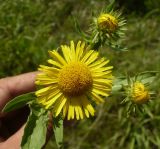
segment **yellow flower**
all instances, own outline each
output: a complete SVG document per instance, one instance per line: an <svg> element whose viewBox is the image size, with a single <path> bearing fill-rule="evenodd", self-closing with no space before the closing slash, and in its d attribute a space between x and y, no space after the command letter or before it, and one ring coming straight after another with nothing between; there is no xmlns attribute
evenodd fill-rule
<svg viewBox="0 0 160 149"><path fill-rule="evenodd" d="M93 50L87 50L87 47L85 47L85 43L78 42L76 46L72 40L70 46L64 45L61 46L61 51L49 51L51 58L47 61L52 66L47 66L41 65L39 69L42 73L38 75L36 80L36 84L44 86L45 87L37 91L36 90L37 99L38 103L42 104L46 109L51 109L53 113L57 116L62 112L63 114L63 118L67 116L68 120L76 118L77 120L82 119L85 117L94 116L95 112L94 108L92 104L94 103L98 104L104 102L103 97L108 97L112 86L112 76L111 72L112 66L105 66L109 61L104 58L100 58L98 52Z"/></svg>
<svg viewBox="0 0 160 149"><path fill-rule="evenodd" d="M143 84L139 82L135 82L131 88L131 94L132 98L135 103L140 103L138 104L146 103L150 98L150 96L149 91L145 88L144 84Z"/></svg>
<svg viewBox="0 0 160 149"><path fill-rule="evenodd" d="M108 30L110 32L114 32L118 27L118 20L112 15L107 13L104 13L100 14L100 15L97 19L98 26L100 30Z"/></svg>

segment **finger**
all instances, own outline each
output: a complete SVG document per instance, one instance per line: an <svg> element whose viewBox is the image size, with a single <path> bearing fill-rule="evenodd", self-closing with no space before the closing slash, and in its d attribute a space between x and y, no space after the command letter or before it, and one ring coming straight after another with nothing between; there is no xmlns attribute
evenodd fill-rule
<svg viewBox="0 0 160 149"><path fill-rule="evenodd" d="M25 125L23 125L17 132L5 141L2 143L0 143L0 149L8 149L12 148L16 149L20 149L21 142L24 131ZM51 136L53 132L52 129L51 124L49 124L47 129L46 142L44 146L46 145L49 140L49 139Z"/></svg>
<svg viewBox="0 0 160 149"><path fill-rule="evenodd" d="M13 77L9 77L1 79L0 80L0 111L1 111L5 104L12 98L18 95L35 90L35 82L34 84L36 76L39 72L29 72L31 73L27 73L19 75Z"/></svg>
<svg viewBox="0 0 160 149"><path fill-rule="evenodd" d="M12 148L16 149L20 149L21 140L23 135L24 130L24 126L22 126L17 132L4 142L0 144L0 148L3 149L12 149L10 148L14 149Z"/></svg>
<svg viewBox="0 0 160 149"><path fill-rule="evenodd" d="M5 128L3 126L1 120L0 122L0 142L3 142L4 140L4 139L1 135L4 131L6 132ZM6 133L5 132L5 134L6 134Z"/></svg>
<svg viewBox="0 0 160 149"><path fill-rule="evenodd" d="M28 116L30 111L29 110L28 106L26 106L22 108L11 112L9 113L5 113L1 114L0 119L1 123L0 130L0 136L4 138L5 139L9 138L12 135L20 129L25 122L26 124L27 118Z"/></svg>

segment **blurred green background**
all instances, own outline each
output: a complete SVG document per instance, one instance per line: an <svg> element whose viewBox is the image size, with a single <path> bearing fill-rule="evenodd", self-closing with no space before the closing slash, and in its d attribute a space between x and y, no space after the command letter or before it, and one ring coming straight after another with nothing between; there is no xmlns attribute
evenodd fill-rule
<svg viewBox="0 0 160 149"><path fill-rule="evenodd" d="M77 18L83 30L88 30L89 24L91 21L92 14L99 12L103 6L109 4L109 0L60 0L62 1L54 0L0 0L0 78L37 70L38 64L45 64L48 56L47 50L56 49L61 44L68 44L70 40L78 40L82 38L77 33L74 26L73 16ZM156 149L160 148L160 103L159 99L160 95L160 80L158 76L156 80L152 85L156 93L156 97L149 107L148 111L141 116L126 118L123 114L123 106L119 104L121 99L119 95L109 98L105 104L97 108L97 114L93 119L76 122L70 122L65 125L64 136L64 148L67 149L147 149ZM130 50L126 52L111 51L108 47L101 49L101 53L111 59L111 63L114 67L114 74L118 76L123 75L127 72L131 75L148 70L153 70L160 71L160 0L116 0L116 8L123 10L123 14L127 20L127 27L126 36L123 43ZM46 149L55 148L55 143L49 142Z"/></svg>

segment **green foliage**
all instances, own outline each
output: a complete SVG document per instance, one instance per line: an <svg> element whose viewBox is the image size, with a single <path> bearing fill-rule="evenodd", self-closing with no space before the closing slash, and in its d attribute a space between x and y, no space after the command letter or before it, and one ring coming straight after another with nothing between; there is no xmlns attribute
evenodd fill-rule
<svg viewBox="0 0 160 149"><path fill-rule="evenodd" d="M6 1L1 1L0 12L0 57L1 61L0 76L2 77L7 75L11 75L34 70L37 69L38 65L44 62L48 50L55 48L57 44L63 40L64 36L63 32L57 36L56 35L62 26L63 25L58 23L60 23L60 19L65 18L61 22L64 23L67 17L60 15L70 15L65 12L69 11L68 9L63 11L64 14L61 14L63 8L66 8L68 2L66 2L59 8L56 7L58 6L57 2L54 2L42 0L31 1L33 0L22 1L16 0L10 1ZM60 17L55 17L58 13Z"/></svg>
<svg viewBox="0 0 160 149"><path fill-rule="evenodd" d="M45 143L46 139L47 128L48 120L48 113L42 108L34 104L33 103L30 107L31 110L30 115L28 119L27 123L24 130L24 134L22 139L21 146L22 149L41 149Z"/></svg>
<svg viewBox="0 0 160 149"><path fill-rule="evenodd" d="M10 112L14 110L18 109L24 106L30 102L36 100L36 97L34 92L29 92L31 93L27 93L16 97L7 103L3 109L3 112Z"/></svg>
<svg viewBox="0 0 160 149"><path fill-rule="evenodd" d="M39 64L44 63L48 50L56 48L61 43L67 43L72 39L76 40L80 39L74 29L73 20L71 15L75 16L78 20L80 27L85 30L90 22L91 18L91 10L94 13L109 1L102 0L82 1L64 0L60 1L42 0L28 0L24 1L14 0L10 1L6 0L1 2L0 9L0 61L1 65L0 70L0 76L2 77L35 70ZM160 139L159 135L160 129L160 100L159 102L160 94L159 88L160 80L158 76L155 82L151 83L151 87L156 91L155 99L151 102L147 110L147 112L142 115L135 115L128 118L124 115L125 111L123 111L124 105L119 104L123 99L122 95L117 94L105 100L107 101L104 105L97 108L98 111L95 117L89 120L84 120L80 122L69 122L69 124L65 124L65 128L64 149L79 149L83 148L90 149L96 148L97 149L130 149L145 148L143 149L156 148L160 148ZM126 38L121 42L128 47L128 51L124 52L111 51L107 48L101 48L101 54L106 56L110 59L115 71L114 76L123 76L127 73L133 77L133 74L147 70L155 70L160 71L159 54L160 56L160 44L159 40L160 30L159 26L160 22L159 16L157 16L159 7L159 0L154 0L138 1L137 5L133 5L133 0L125 1L126 4L121 6L127 6L129 10L132 5L132 12L138 11L143 13L144 17L135 16L126 14L128 27L126 34ZM43 146L46 128L41 126L47 124L47 115L38 109L32 111L28 120L28 124L25 130L26 135L24 135L22 145L25 147L29 145L36 145L33 143L40 140L41 142L38 147ZM56 148L56 143L50 142L49 143L46 148ZM32 141L34 136L35 138L34 142L31 142ZM146 10L151 12L146 14ZM38 137L42 135L42 139ZM31 124L32 127L27 127ZM34 131L33 135L30 134ZM20 101L20 107L22 104Z"/></svg>
<svg viewBox="0 0 160 149"><path fill-rule="evenodd" d="M57 145L59 149L62 149L63 145L62 147L63 141L63 118L62 120L61 116L57 117L55 118L54 116L53 118L53 129L56 142Z"/></svg>

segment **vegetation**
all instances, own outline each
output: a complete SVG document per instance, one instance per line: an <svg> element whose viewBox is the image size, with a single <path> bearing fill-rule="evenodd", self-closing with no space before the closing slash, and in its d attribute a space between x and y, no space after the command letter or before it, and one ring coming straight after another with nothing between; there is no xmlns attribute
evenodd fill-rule
<svg viewBox="0 0 160 149"><path fill-rule="evenodd" d="M43 0L27 0L23 1L15 0L7 0L1 1L0 10L0 61L1 65L0 70L0 77L10 76L30 71L35 71L39 64L44 64L47 57L47 51L56 48L63 43L68 43L72 39L77 40L81 38L75 30L73 16L77 18L82 29L86 30L91 20L92 15L101 9L105 5L109 3L109 1L101 0L86 0L82 1L64 0L59 1ZM123 98L119 94L109 98L105 104L98 107L97 116L89 120L78 121L70 121L65 123L64 128L64 149L115 149L113 148L123 149L160 148L160 138L159 134L160 128L160 100L159 102L160 92L159 88L160 80L160 74L152 85L156 93L154 100L150 104L143 115L140 114L127 118L123 107L120 103ZM121 42L129 49L125 52L122 52L111 50L108 47L101 49L101 54L104 55L111 59L111 62L114 67L114 75L126 76L126 72L131 75L148 70L149 71L155 70L160 72L160 30L159 26L160 22L160 18L158 14L160 13L159 0L152 0L141 1L140 9L136 9L136 5L130 11L130 6L134 1L132 0L125 2L119 0L119 4L117 1L117 8L123 8L126 13L124 14L127 20L127 30L125 39ZM46 149L55 148L56 144L49 142Z"/></svg>

